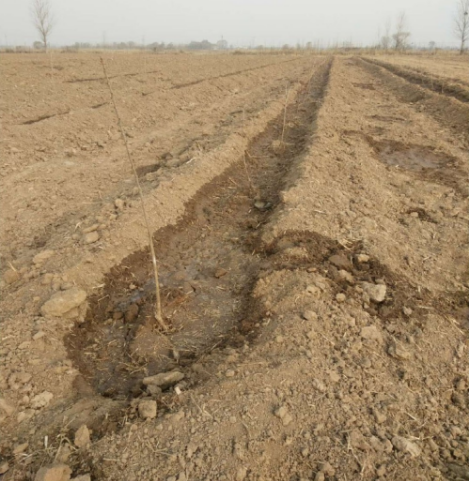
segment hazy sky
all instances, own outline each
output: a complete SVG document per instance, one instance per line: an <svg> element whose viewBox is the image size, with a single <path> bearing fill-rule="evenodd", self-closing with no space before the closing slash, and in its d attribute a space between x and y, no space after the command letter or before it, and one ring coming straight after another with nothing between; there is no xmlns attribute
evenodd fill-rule
<svg viewBox="0 0 469 481"><path fill-rule="evenodd" d="M57 22L51 38L52 45L72 44L78 42L102 43L103 39L108 43L124 41L180 43L206 39L214 43L223 36L230 44L238 46L291 44L320 41L324 44L336 42L351 41L355 44L369 44L377 41L379 32L382 36L387 18L392 19L394 25L398 12L405 10L412 43L425 46L431 41L446 45L456 45L452 30L452 20L457 0L164 0L50 0ZM0 0L0 44L19 45L31 45L33 41L38 39L31 22L30 8L31 0Z"/></svg>

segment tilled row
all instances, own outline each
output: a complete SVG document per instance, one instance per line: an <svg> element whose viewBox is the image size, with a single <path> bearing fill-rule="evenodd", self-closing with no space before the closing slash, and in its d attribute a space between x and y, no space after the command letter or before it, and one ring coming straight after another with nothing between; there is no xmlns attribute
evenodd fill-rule
<svg viewBox="0 0 469 481"><path fill-rule="evenodd" d="M454 97L454 98L463 102L469 102L469 89L462 85L441 77L434 76L429 73L422 73L418 71L403 67L398 66L391 63L369 58L361 58L365 61L380 66L393 73L411 82L438 93Z"/></svg>

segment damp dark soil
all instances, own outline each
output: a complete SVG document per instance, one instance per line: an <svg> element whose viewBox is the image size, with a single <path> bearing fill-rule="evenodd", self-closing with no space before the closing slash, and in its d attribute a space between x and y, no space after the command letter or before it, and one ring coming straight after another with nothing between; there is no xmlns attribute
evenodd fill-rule
<svg viewBox="0 0 469 481"><path fill-rule="evenodd" d="M374 150L376 154L376 158L391 169L399 170L406 173L411 176L424 181L444 185L453 189L459 194L465 197L469 195L466 174L459 161L455 158L447 154L438 151L432 148L422 145L404 143L392 140L377 140L372 136L359 131L347 130L342 133L346 136L356 136L365 140Z"/></svg>
<svg viewBox="0 0 469 481"><path fill-rule="evenodd" d="M392 168L404 170L410 172L426 181L439 183L447 186L453 188L461 194L466 196L468 195L467 180L464 172L456 159L446 154L441 153L420 145L410 145L392 141L384 141L378 142L368 139L370 143L374 148L380 161Z"/></svg>
<svg viewBox="0 0 469 481"><path fill-rule="evenodd" d="M285 119L283 113L252 141L243 158L223 175L201 190L187 206L185 217L175 226L169 226L155 233L155 245L158 256L164 315L172 330L164 335L158 331L154 316L155 292L149 255L146 250L133 253L108 274L104 288L92 298L85 322L75 328L66 340L69 355L79 369L85 381L99 394L116 399L140 395L142 377L194 362L199 356L223 343L240 332L248 333L260 316L250 301L250 293L261 270L269 268L268 255L256 248L262 227L278 204L286 174L311 141L316 117L327 85L331 61L320 68L288 107Z"/></svg>

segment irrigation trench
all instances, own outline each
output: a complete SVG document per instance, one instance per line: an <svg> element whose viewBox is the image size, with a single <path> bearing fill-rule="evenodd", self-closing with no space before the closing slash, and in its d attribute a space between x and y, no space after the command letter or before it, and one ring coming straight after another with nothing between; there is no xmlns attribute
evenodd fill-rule
<svg viewBox="0 0 469 481"><path fill-rule="evenodd" d="M332 60L327 60L314 73L285 111L251 142L243 159L200 191L187 206L186 214L177 225L161 229L154 235L159 261L164 313L173 330L166 338L157 332L153 317L154 289L146 250L133 253L107 276L104 289L92 299L85 323L77 326L66 340L68 351L87 383L103 396L119 399L141 395L143 377L193 362L205 352L228 342L234 342L255 330L259 316L251 302L251 289L261 273L271 268L259 240L263 226L277 207L286 175L311 142L315 120L327 87Z"/></svg>

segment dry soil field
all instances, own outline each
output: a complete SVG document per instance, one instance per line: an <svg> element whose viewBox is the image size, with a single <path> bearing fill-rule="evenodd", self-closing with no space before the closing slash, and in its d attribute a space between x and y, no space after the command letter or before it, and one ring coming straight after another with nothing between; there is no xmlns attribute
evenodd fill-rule
<svg viewBox="0 0 469 481"><path fill-rule="evenodd" d="M153 316L154 286L146 232L136 186L127 159L97 53L43 55L4 55L1 59L1 161L0 480L47 481L238 481L469 480L468 387L468 251L469 95L465 59L436 57L192 54L150 55L106 52L105 60L142 188L157 252L167 333L159 331Z"/></svg>

